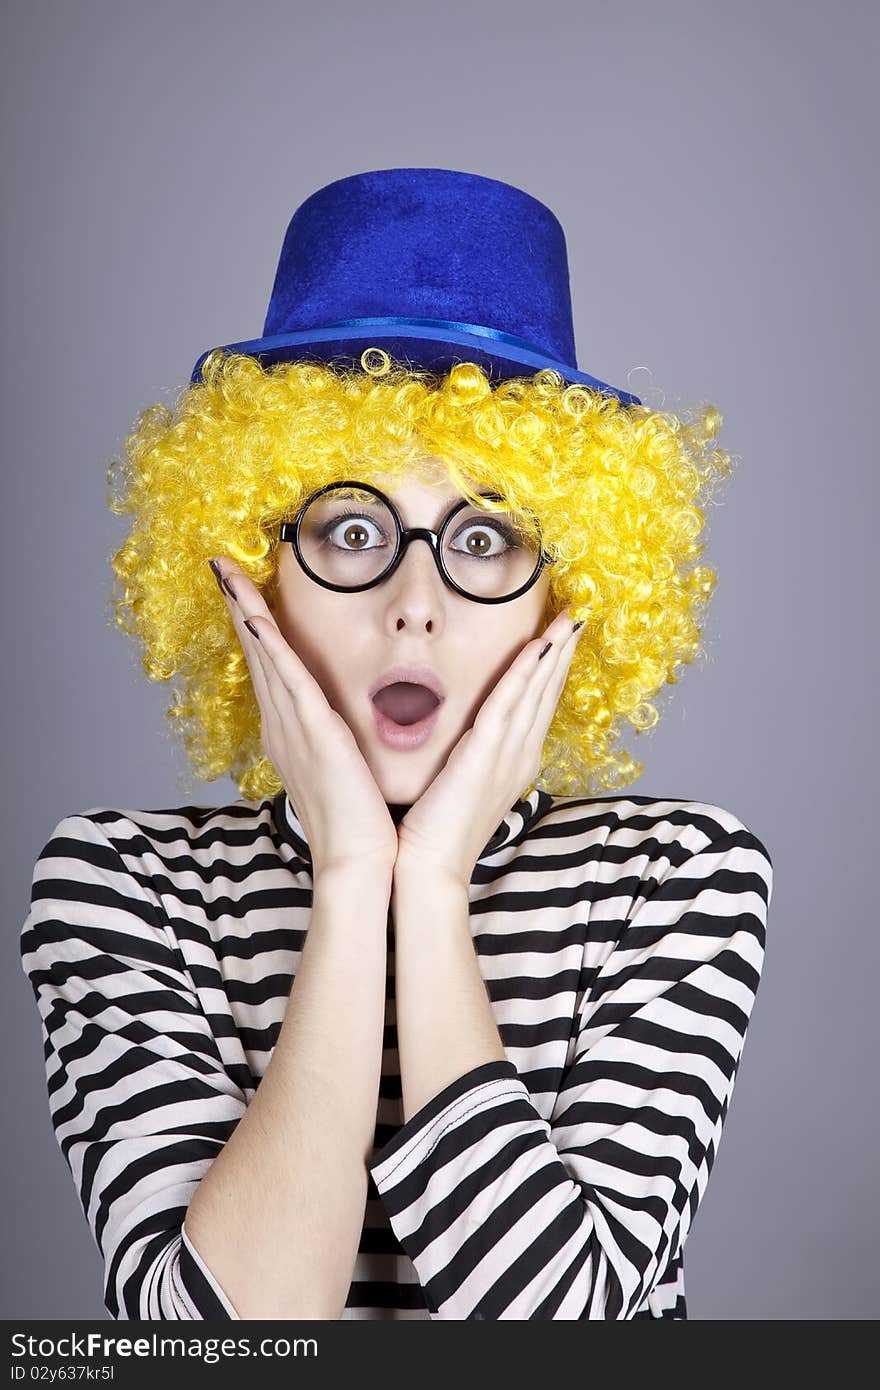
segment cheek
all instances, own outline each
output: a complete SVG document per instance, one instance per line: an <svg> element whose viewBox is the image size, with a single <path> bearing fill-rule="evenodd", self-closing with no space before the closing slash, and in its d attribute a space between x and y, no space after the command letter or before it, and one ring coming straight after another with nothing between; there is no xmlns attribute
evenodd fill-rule
<svg viewBox="0 0 880 1390"><path fill-rule="evenodd" d="M331 707L349 722L354 693L364 686L369 674L360 654L357 622L348 619L336 596L328 594L329 602L315 596L313 592L300 596L287 591L279 600L273 615L281 633L295 654L319 685Z"/></svg>
<svg viewBox="0 0 880 1390"><path fill-rule="evenodd" d="M327 633L327 624L333 613L332 607L327 601L332 595L310 582L294 562L294 567L284 557L281 563L272 607L273 615L280 631L290 646L300 655L307 654L314 656L324 644L321 637Z"/></svg>
<svg viewBox="0 0 880 1390"><path fill-rule="evenodd" d="M480 707L503 676L524 645L533 635L531 629L524 629L521 620L504 631L498 628L486 633L482 640L474 642L467 655L460 664L460 690L468 695L468 725L472 723Z"/></svg>
<svg viewBox="0 0 880 1390"><path fill-rule="evenodd" d="M460 665L462 676L461 686L474 694L469 702L468 723L472 723L481 705L527 643L539 636L553 619L554 613L548 609L548 584L540 581L535 588L513 604L512 609L506 612L496 610L494 621L469 646L470 655Z"/></svg>
<svg viewBox="0 0 880 1390"><path fill-rule="evenodd" d="M301 595L287 588L276 595L272 608L272 615L284 639L295 654L320 684L324 685L327 658L337 644L327 642L326 618L323 614L321 602L315 602L311 596Z"/></svg>

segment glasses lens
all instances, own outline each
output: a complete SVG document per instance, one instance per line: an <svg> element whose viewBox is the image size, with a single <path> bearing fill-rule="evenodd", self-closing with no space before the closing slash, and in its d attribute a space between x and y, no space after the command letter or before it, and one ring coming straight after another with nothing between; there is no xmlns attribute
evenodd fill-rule
<svg viewBox="0 0 880 1390"><path fill-rule="evenodd" d="M510 511L467 506L453 516L444 536L442 554L446 569L456 583L468 593L479 598L502 598L519 590L534 574L540 559L539 543L529 534L523 519Z"/></svg>
<svg viewBox="0 0 880 1390"><path fill-rule="evenodd" d="M355 487L335 488L312 501L303 516L298 537L305 562L318 577L340 587L355 587L376 581L393 564L397 531L391 510L373 495ZM540 547L521 519L508 510L468 506L455 513L445 530L442 555L447 572L460 589L477 598L500 599L516 592L528 582L539 565Z"/></svg>
<svg viewBox="0 0 880 1390"><path fill-rule="evenodd" d="M312 501L303 516L299 533L299 544L306 563L319 578L339 586L354 587L374 581L390 566L395 555L396 529L393 516L388 507L371 494L355 487L341 487L327 492Z"/></svg>

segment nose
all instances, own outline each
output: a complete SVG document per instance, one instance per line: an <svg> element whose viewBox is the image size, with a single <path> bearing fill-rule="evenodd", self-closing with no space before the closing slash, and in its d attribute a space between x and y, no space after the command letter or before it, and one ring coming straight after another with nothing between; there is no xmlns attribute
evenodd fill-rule
<svg viewBox="0 0 880 1390"><path fill-rule="evenodd" d="M436 561L434 549L428 531L412 535L394 573L387 582L389 587L387 613L396 628L407 627L424 630L434 630L441 615L445 582Z"/></svg>

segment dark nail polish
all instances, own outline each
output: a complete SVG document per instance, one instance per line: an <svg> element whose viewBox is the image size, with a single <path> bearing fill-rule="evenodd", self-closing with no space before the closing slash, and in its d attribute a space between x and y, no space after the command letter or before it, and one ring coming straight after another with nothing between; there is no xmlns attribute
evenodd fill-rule
<svg viewBox="0 0 880 1390"><path fill-rule="evenodd" d="M220 587L222 588L222 576L220 567L212 557L209 561L210 567Z"/></svg>
<svg viewBox="0 0 880 1390"><path fill-rule="evenodd" d="M224 576L221 580L222 586L233 600L237 602L237 597L234 589L228 578Z"/></svg>
<svg viewBox="0 0 880 1390"><path fill-rule="evenodd" d="M577 631L583 627L583 620L582 620L575 623L573 627L573 631Z"/></svg>
<svg viewBox="0 0 880 1390"><path fill-rule="evenodd" d="M539 660L545 656L552 646L552 642L549 640L539 654Z"/></svg>
<svg viewBox="0 0 880 1390"><path fill-rule="evenodd" d="M257 629L250 619L245 619L244 624L257 640L261 640Z"/></svg>

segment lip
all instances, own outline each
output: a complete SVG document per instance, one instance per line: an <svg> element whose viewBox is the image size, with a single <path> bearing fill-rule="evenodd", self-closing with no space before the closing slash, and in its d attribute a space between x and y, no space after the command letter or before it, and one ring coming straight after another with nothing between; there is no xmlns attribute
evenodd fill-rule
<svg viewBox="0 0 880 1390"><path fill-rule="evenodd" d="M371 700L381 689L396 682L422 684L433 692L441 703L445 700L446 696L445 688L436 673L428 667L416 668L394 667L382 675L368 692Z"/></svg>
<svg viewBox="0 0 880 1390"><path fill-rule="evenodd" d="M380 739L386 746L403 751L420 748L431 736L446 697L443 685L436 673L429 668L415 668L395 667L383 674L370 690L370 702L376 728ZM434 693L439 702L435 708L421 720L408 725L399 725L384 715L374 701L374 696L385 687L398 682L423 685Z"/></svg>
<svg viewBox="0 0 880 1390"><path fill-rule="evenodd" d="M372 700L371 706L375 723L380 740L388 747L404 751L419 748L429 739L437 722L442 705L437 705L424 719L408 725L400 725L386 717Z"/></svg>

